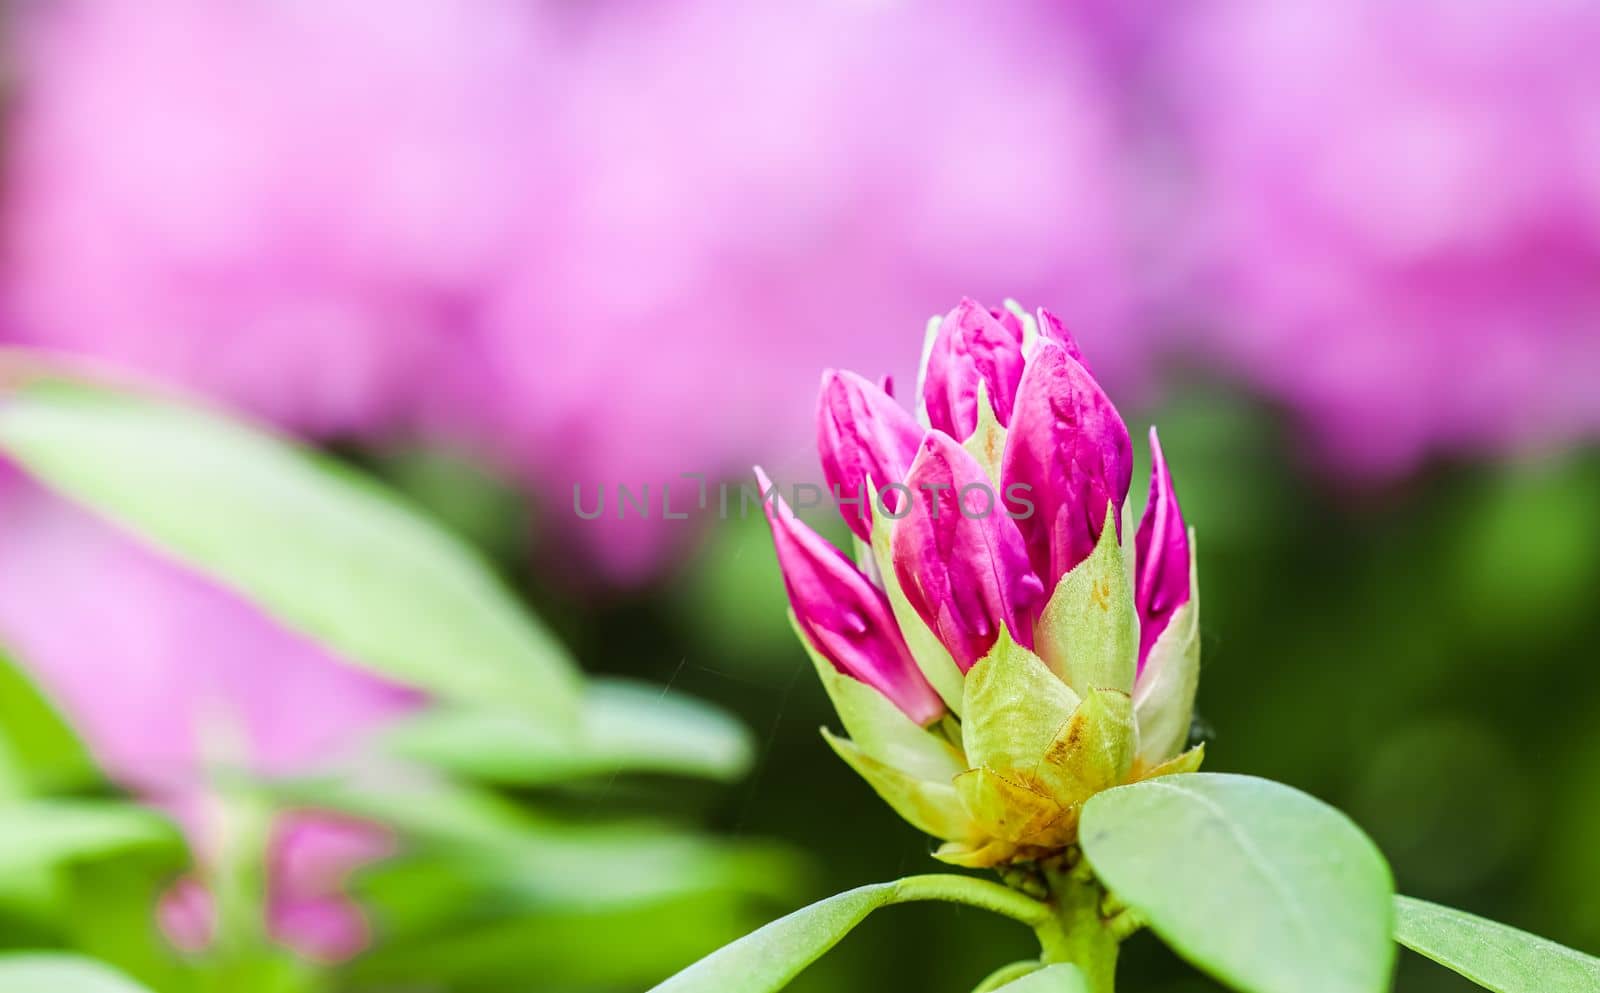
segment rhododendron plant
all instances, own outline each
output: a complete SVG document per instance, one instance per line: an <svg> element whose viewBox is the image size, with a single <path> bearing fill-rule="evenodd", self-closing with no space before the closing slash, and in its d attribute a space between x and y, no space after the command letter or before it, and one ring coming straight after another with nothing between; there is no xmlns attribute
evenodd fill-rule
<svg viewBox="0 0 1600 993"><path fill-rule="evenodd" d="M797 519L764 472L756 470L796 629L850 737L822 731L827 743L909 824L941 840L933 857L960 867L998 870L999 882L955 874L920 875L851 890L795 912L720 950L657 987L656 993L767 993L778 990L877 907L916 900L949 900L1005 915L1034 928L1041 955L998 968L975 993L1110 993L1122 939L1146 926L1199 969L1245 993L1377 993L1390 987L1396 940L1502 993L1600 990L1600 961L1456 911L1395 896L1393 878L1378 848L1343 814L1292 788L1253 777L1198 773L1205 745L1189 741L1199 670L1199 600L1194 536L1185 523L1171 470L1152 427L1149 492L1136 527L1131 504L1133 447L1129 430L1062 321L1046 310L990 309L966 299L929 326L913 414L892 398L890 387L845 371L824 374L817 418L822 468L852 538L852 557Z"/></svg>

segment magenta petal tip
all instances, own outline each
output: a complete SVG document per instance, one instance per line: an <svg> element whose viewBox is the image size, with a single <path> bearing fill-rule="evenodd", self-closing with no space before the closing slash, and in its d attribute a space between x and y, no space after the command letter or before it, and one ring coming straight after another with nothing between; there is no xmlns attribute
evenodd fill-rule
<svg viewBox="0 0 1600 993"><path fill-rule="evenodd" d="M1136 575L1135 598L1140 621L1140 642L1139 665L1141 672L1151 648L1170 622L1173 613L1190 600L1191 594L1191 554L1187 528L1174 492L1171 476L1154 426L1149 432L1152 466L1149 499L1136 534Z"/></svg>

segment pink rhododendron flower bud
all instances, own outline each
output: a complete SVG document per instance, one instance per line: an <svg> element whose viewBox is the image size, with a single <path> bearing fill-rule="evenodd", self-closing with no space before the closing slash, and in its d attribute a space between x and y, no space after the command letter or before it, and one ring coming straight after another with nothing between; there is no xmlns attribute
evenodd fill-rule
<svg viewBox="0 0 1600 993"><path fill-rule="evenodd" d="M1086 369L1090 368L1081 351L1074 337L1059 317L1047 309L1041 307L1038 312L1038 331L1043 338L1056 344L1065 350L1067 354Z"/></svg>
<svg viewBox="0 0 1600 993"><path fill-rule="evenodd" d="M1126 503L1131 480L1131 440L1120 416L1080 358L1076 342L1055 316L1040 310L1036 323L1014 307L992 312L968 300L937 323L927 349L921 398L930 426L899 483L908 429L886 391L871 392L872 427L857 426L866 381L830 373L824 387L822 455L830 479L863 476L902 499L869 518L848 514L866 571L772 504L767 508L798 626L849 737L823 732L830 745L911 825L945 841L935 855L946 862L976 867L1039 859L1076 844L1079 811L1090 795L1126 782L1198 768L1204 748L1184 751L1198 678L1198 593L1191 550L1166 463L1152 432L1153 491L1136 537Z"/></svg>
<svg viewBox="0 0 1600 993"><path fill-rule="evenodd" d="M895 576L917 613L937 634L963 672L992 648L1003 626L1020 642L1032 645L1028 619L1042 594L1043 586L1031 570L1022 537L980 464L948 435L935 429L926 436L906 481L912 495L907 515L894 525L892 546Z"/></svg>
<svg viewBox="0 0 1600 993"><path fill-rule="evenodd" d="M965 442L978 428L980 391L984 393L1000 426L1007 426L1023 367L1023 325L1015 315L1005 311L991 312L971 299L965 299L941 321L928 349L921 391L924 410L929 426Z"/></svg>
<svg viewBox="0 0 1600 993"><path fill-rule="evenodd" d="M1093 376L1061 346L1046 342L1031 356L1020 385L1007 437L1002 472L1005 480L1029 485L1037 513L1019 521L1033 564L1048 588L1090 554L1100 537L1109 509L1113 520L1118 521L1131 484L1132 464L1131 440L1124 422Z"/></svg>
<svg viewBox="0 0 1600 993"><path fill-rule="evenodd" d="M764 504L797 626L810 647L841 672L876 689L919 725L931 722L944 713L944 704L919 671L895 623L886 595L828 541L798 520L776 493ZM774 489L764 471L755 470L763 495Z"/></svg>
<svg viewBox="0 0 1600 993"><path fill-rule="evenodd" d="M818 409L818 443L825 480L837 499L846 522L857 537L870 542L874 495L870 488L903 481L924 433L909 413L891 398L892 379L885 377L881 389L854 373L830 370L824 374ZM884 493L884 501L898 500L893 491Z"/></svg>

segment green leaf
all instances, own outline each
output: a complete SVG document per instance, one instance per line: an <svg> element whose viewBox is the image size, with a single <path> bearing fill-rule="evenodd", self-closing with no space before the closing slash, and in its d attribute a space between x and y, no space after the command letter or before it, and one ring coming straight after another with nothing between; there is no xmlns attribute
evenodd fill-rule
<svg viewBox="0 0 1600 993"><path fill-rule="evenodd" d="M452 698L506 706L552 720L567 721L574 707L576 676L561 646L523 612L482 563L456 541L368 479L265 432L196 407L60 379L34 379L13 387L0 404L0 449L48 486L114 520L180 561L248 598L281 622L388 677Z"/></svg>
<svg viewBox="0 0 1600 993"><path fill-rule="evenodd" d="M389 750L432 766L491 783L535 786L626 772L698 776L721 781L735 781L749 768L755 753L749 730L729 715L707 703L642 684L618 681L595 681L583 694L576 738L521 715L504 711L443 707L421 713L394 726L382 739Z"/></svg>
<svg viewBox="0 0 1600 993"><path fill-rule="evenodd" d="M183 850L181 837L174 826L162 816L139 807L108 802L55 800L31 802L0 807L0 876L31 867L53 865L114 855L136 849L166 851L175 855Z"/></svg>
<svg viewBox="0 0 1600 993"><path fill-rule="evenodd" d="M892 882L859 887L797 910L724 947L660 984L650 993L775 993L842 939L870 913L885 906L919 900L945 900L980 907L1038 927L1050 914L1049 908L999 884L964 876L935 875L910 877Z"/></svg>
<svg viewBox="0 0 1600 993"><path fill-rule="evenodd" d="M778 897L790 895L801 870L788 851L769 845L736 842L693 833L651 822L570 823L536 815L492 793L444 782L396 782L377 785L307 781L273 784L277 796L284 802L338 812L385 824L399 835L408 851L454 860L459 870L475 878L474 885L493 882L497 904L588 909L629 905L712 889L731 888Z"/></svg>
<svg viewBox="0 0 1600 993"><path fill-rule="evenodd" d="M1395 901L1396 917L1395 938L1403 945L1496 993L1592 993L1600 988L1600 958L1589 956L1537 936L1463 912L1399 895Z"/></svg>
<svg viewBox="0 0 1600 993"><path fill-rule="evenodd" d="M1371 841L1344 815L1312 797L1284 785L1252 777L1191 773L1150 780L1100 793L1085 804L1079 833L1083 849L1100 880L1186 960L1244 993L1378 993L1387 990L1395 953L1391 938L1393 882L1387 864Z"/></svg>
<svg viewBox="0 0 1600 993"><path fill-rule="evenodd" d="M1086 981L1081 971L1075 966L1063 963L1047 966L997 988L994 993L1090 993Z"/></svg>
<svg viewBox="0 0 1600 993"><path fill-rule="evenodd" d="M9 993L147 993L144 989L113 970L92 960L61 954L26 953L0 955L0 988Z"/></svg>

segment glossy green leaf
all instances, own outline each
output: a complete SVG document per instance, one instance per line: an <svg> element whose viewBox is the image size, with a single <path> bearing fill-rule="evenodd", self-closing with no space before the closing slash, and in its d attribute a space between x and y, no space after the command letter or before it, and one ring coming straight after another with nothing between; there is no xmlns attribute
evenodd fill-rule
<svg viewBox="0 0 1600 993"><path fill-rule="evenodd" d="M0 404L0 449L47 485L103 514L179 560L247 597L280 621L381 674L445 697L489 703L564 722L574 710L577 677L560 645L525 614L480 561L452 538L371 481L273 435L196 407L65 380L35 379L14 387Z"/></svg>
<svg viewBox="0 0 1600 993"><path fill-rule="evenodd" d="M25 953L0 955L0 989L8 993L147 993L142 987L111 969L92 960L62 954Z"/></svg>
<svg viewBox="0 0 1600 993"><path fill-rule="evenodd" d="M858 887L797 910L722 948L655 987L652 993L775 993L836 944L873 911L893 904L924 900L941 900L979 907L1037 927L1050 915L1046 906L996 883L965 876L929 875Z"/></svg>
<svg viewBox="0 0 1600 993"><path fill-rule="evenodd" d="M755 754L749 730L725 712L687 696L666 693L658 687L618 681L596 681L583 694L576 737L508 711L443 707L425 712L396 725L383 739L392 751L433 766L487 782L520 785L540 785L626 772L698 776L723 781L736 780L747 770Z"/></svg>
<svg viewBox="0 0 1600 993"><path fill-rule="evenodd" d="M1395 937L1401 944L1496 993L1593 993L1600 988L1600 960L1528 933L1457 910L1402 896L1396 898Z"/></svg>
<svg viewBox="0 0 1600 993"><path fill-rule="evenodd" d="M139 807L111 802L54 800L0 806L0 876L23 869L114 855L131 850L165 850L175 853L182 851L182 840L176 828L162 816Z"/></svg>
<svg viewBox="0 0 1600 993"><path fill-rule="evenodd" d="M1151 929L1191 963L1244 993L1380 993L1388 989L1395 951L1391 937L1393 881L1388 866L1372 842L1347 817L1322 802L1290 787L1253 777L1194 773L1164 777L1110 790L1091 798L1083 810L1080 841L1097 875L1110 890L1149 923Z"/></svg>

